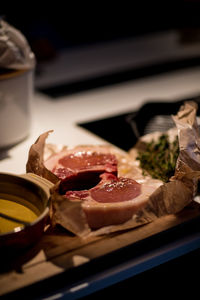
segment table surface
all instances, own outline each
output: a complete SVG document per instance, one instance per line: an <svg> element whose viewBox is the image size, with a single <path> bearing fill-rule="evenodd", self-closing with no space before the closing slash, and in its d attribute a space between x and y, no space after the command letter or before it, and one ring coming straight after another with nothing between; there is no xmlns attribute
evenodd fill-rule
<svg viewBox="0 0 200 300"><path fill-rule="evenodd" d="M112 85L61 97L54 99L41 93L35 92L33 96L32 107L32 124L30 133L26 140L8 150L0 151L0 172L6 172L20 174L25 172L25 166L30 146L37 138L40 134L51 129L55 130L48 138L48 143L65 144L71 146L79 144L100 144L108 142L78 126L77 123L86 122L127 112L137 110L145 103L149 101L174 101L184 98L189 98L200 94L200 67L189 68L126 82ZM151 250L139 258L133 258L123 264L104 270L92 277L92 273L87 279L83 279L64 290L47 295L49 297L56 294L58 299L68 295L69 299L74 299L100 289L124 279L183 254L198 248L200 245L200 234L197 232L177 241L172 241L163 245L163 248Z"/></svg>

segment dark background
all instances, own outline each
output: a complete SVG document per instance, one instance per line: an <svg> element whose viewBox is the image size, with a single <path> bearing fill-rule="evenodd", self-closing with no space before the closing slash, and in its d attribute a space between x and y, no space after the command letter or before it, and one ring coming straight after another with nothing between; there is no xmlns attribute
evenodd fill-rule
<svg viewBox="0 0 200 300"><path fill-rule="evenodd" d="M123 1L115 1L112 5L109 1L106 5L103 1L93 1L93 3L87 6L85 1L77 1L71 2L67 1L59 2L56 6L56 2L50 2L43 7L35 3L28 2L19 9L15 10L8 7L1 10L1 13L9 23L21 30L28 40L32 48L36 55L38 61L47 60L53 57L59 49L70 47L79 47L86 44L90 44L130 37L134 37L166 30L177 29L181 31L181 36L184 42L200 39L200 20L199 16L200 8L200 0L150 1L142 1L131 1L127 3Z"/></svg>

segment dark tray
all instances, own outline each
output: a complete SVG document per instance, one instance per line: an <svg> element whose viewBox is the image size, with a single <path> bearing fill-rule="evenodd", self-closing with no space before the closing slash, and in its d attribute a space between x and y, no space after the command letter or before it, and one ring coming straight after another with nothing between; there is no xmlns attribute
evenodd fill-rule
<svg viewBox="0 0 200 300"><path fill-rule="evenodd" d="M105 140L115 145L124 150L128 151L137 141L139 136L155 131L165 131L174 126L173 119L172 121L171 115L177 113L181 105L186 101L194 101L200 104L200 95L188 98L182 99L178 99L171 102L161 101L156 101L152 100L147 102L136 112L134 111L121 114L102 119L100 119L90 122L83 123L79 123L78 125L99 136ZM198 114L200 114L200 107L198 110Z"/></svg>

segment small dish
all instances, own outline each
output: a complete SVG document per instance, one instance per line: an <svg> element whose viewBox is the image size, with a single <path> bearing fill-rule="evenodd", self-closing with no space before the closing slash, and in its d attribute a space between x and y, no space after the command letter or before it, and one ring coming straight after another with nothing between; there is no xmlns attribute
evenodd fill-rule
<svg viewBox="0 0 200 300"><path fill-rule="evenodd" d="M36 242L40 238L44 231L45 225L47 224L49 213L49 203L50 189L53 184L47 180L31 173L22 175L17 175L6 173L0 173L0 212L8 216L7 219L0 216L0 251L5 250L9 248L13 250L24 248ZM26 221L22 224L9 220L9 216L20 220Z"/></svg>

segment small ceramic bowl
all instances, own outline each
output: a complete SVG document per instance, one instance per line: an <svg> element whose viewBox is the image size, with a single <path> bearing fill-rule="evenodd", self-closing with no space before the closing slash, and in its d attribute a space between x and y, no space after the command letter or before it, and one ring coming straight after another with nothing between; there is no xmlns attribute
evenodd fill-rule
<svg viewBox="0 0 200 300"><path fill-rule="evenodd" d="M32 221L25 225L20 225L7 232L4 228L4 232L0 232L0 250L11 249L15 252L15 249L21 249L26 247L36 242L42 235L49 216L49 203L50 189L53 184L47 180L36 175L31 173L18 176L19 175L15 175L6 173L0 173L0 201L7 199L7 200L16 202L15 198L16 199L20 199L20 203L27 207L35 213L37 210L36 218ZM19 219L19 215L13 216Z"/></svg>

